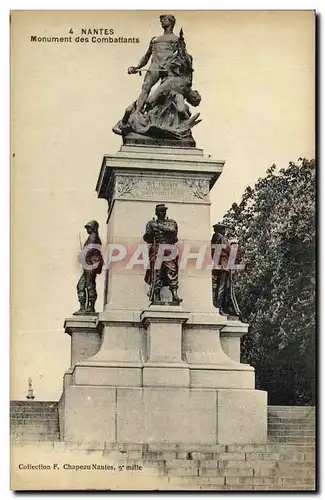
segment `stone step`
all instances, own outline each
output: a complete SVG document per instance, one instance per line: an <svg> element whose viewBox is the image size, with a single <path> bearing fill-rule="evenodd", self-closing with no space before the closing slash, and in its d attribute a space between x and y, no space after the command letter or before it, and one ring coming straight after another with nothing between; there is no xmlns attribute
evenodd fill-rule
<svg viewBox="0 0 325 500"><path fill-rule="evenodd" d="M315 454L312 452L287 452L245 452L246 460L273 460L279 462L279 461L288 462L296 462L313 461Z"/></svg>
<svg viewBox="0 0 325 500"><path fill-rule="evenodd" d="M253 469L256 471L268 468L276 471L289 471L296 470L305 471L314 470L316 464L312 461L290 462L288 461L256 459L242 461L230 460L223 460L211 461L207 460L197 461L167 460L163 461L165 467L172 469L189 468L201 469L205 470L209 469L216 470L220 470L237 469L241 471L249 469Z"/></svg>
<svg viewBox="0 0 325 500"><path fill-rule="evenodd" d="M275 442L279 442L280 444L286 441L287 441L293 444L306 443L315 443L315 436L311 435L311 436L283 434L281 435L275 434L277 435L270 435L268 436L268 440L270 443Z"/></svg>
<svg viewBox="0 0 325 500"><path fill-rule="evenodd" d="M99 461L101 456L106 463L128 466L142 465L141 479L144 483L148 479L159 482L168 489L173 490L181 489L186 490L236 491L267 490L279 491L286 490L290 491L297 490L311 491L315 489L315 458L314 447L309 445L278 444L252 445L212 445L213 453L205 453L199 445L192 444L189 448L200 448L197 452L186 452L187 445L169 445L166 450L151 451L152 444L106 443L67 443L54 441L39 443L40 453L47 451L52 461L58 461L62 451L73 452L74 458L78 463L78 453L80 463L90 451L94 452L94 460ZM23 442L18 442L16 446L28 446L28 439ZM34 439L29 439L32 444Z"/></svg>
<svg viewBox="0 0 325 500"><path fill-rule="evenodd" d="M31 427L38 428L36 427L46 426L50 427L54 425L58 427L59 425L58 421L52 420L33 420L35 421L20 422L16 422L11 425L12 428L16 428L19 427L23 428L25 427L27 429Z"/></svg>
<svg viewBox="0 0 325 500"><path fill-rule="evenodd" d="M308 430L310 429L297 431L291 430L283 430L273 429L268 432L268 437L272 436L276 436L280 437L285 436L308 437L315 437L315 430Z"/></svg>
<svg viewBox="0 0 325 500"><path fill-rule="evenodd" d="M307 418L309 419L281 419L283 420L277 419L268 419L268 425L299 425L297 426L306 425L315 426L315 420L313 419Z"/></svg>
<svg viewBox="0 0 325 500"><path fill-rule="evenodd" d="M32 426L35 427L43 425L49 425L47 426L56 425L58 426L59 424L58 420L48 419L50 420L39 419L41 420L16 421L11 423L12 426L15 427L19 426L23 428L24 427L28 428Z"/></svg>
<svg viewBox="0 0 325 500"><path fill-rule="evenodd" d="M303 425L307 425L314 426L316 422L315 419L308 418L300 419L284 419L268 418L268 425L296 425L300 426Z"/></svg>
<svg viewBox="0 0 325 500"><path fill-rule="evenodd" d="M268 432L273 431L277 431L282 432L286 431L293 432L301 432L305 431L312 432L316 432L315 426L292 426L284 425L280 426L274 425L269 425L268 428Z"/></svg>
<svg viewBox="0 0 325 500"><path fill-rule="evenodd" d="M227 448L227 445L219 444L209 445L211 444L199 444L195 443L191 444L176 443L150 443L144 446L147 446L148 451L156 452L169 451L173 451L177 452L184 451L189 452L202 451L212 453L216 453L225 452ZM124 444L122 446L128 447L128 443ZM108 448L110 445L110 443L107 443ZM114 447L115 445L113 442L112 446ZM141 444L138 446L143 446Z"/></svg>
<svg viewBox="0 0 325 500"><path fill-rule="evenodd" d="M59 425L57 403L39 402L27 403L23 401L12 407L11 418L11 429L13 438L19 446L39 441L38 446L51 447L51 454L66 450L73 450L82 454L86 451L100 450L102 458L108 461L125 465L143 464L144 469L142 477L157 476L168 484L170 489L204 490L227 491L289 491L300 490L311 491L315 489L315 412L313 408L303 407L268 407L268 430L269 440L267 444L233 445L219 445L168 443L68 443L59 441Z"/></svg>
<svg viewBox="0 0 325 500"><path fill-rule="evenodd" d="M278 437L270 436L269 439L270 442L275 442L281 444L281 443L286 444L305 444L315 444L315 438L308 437L290 436L286 436Z"/></svg>
<svg viewBox="0 0 325 500"><path fill-rule="evenodd" d="M292 420L310 420L315 421L316 417L316 413L315 412L303 413L299 414L295 413L289 414L291 413L283 412L284 413L278 412L273 413L269 411L268 410L267 419Z"/></svg>
<svg viewBox="0 0 325 500"><path fill-rule="evenodd" d="M30 442L34 442L39 440L42 441L58 441L59 439L59 433L57 432L50 433L46 432L46 433L33 434L19 433L14 433L12 436L13 439L17 439L20 440L20 438L23 438L23 441Z"/></svg>
<svg viewBox="0 0 325 500"><path fill-rule="evenodd" d="M60 443L55 445L61 449L68 449L72 450L79 449L90 450L95 449L100 450L125 452L136 451L151 452L153 448L158 453L171 453L171 456L176 458L176 454L183 454L180 458L184 458L184 453L194 459L198 459L201 457L205 457L209 459L210 456L220 453L252 453L250 452L259 453L314 453L315 447L308 443L295 444L291 443L280 444L278 443L238 445L212 445L190 444L170 444L162 443L160 448L159 444L127 443L91 442L84 442L80 443L76 442L61 441ZM211 458L216 458L213 456Z"/></svg>
<svg viewBox="0 0 325 500"><path fill-rule="evenodd" d="M267 414L268 418L273 417L290 419L305 418L315 418L316 416L316 412L309 409L308 411L289 411L275 410L273 411L268 408L268 412Z"/></svg>
<svg viewBox="0 0 325 500"><path fill-rule="evenodd" d="M11 436L19 436L24 437L22 436L26 435L26 437L33 436L36 438L43 436L49 435L50 437L55 434L59 434L57 427L54 427L50 429L44 428L36 430L32 429L26 430L27 429L22 430L18 428L13 430L12 429Z"/></svg>
<svg viewBox="0 0 325 500"><path fill-rule="evenodd" d="M54 411L49 412L47 411L41 411L33 412L35 411L31 412L12 412L11 414L11 418L29 418L36 417L38 418L43 416L46 417L53 417L58 418L58 412Z"/></svg>
<svg viewBox="0 0 325 500"><path fill-rule="evenodd" d="M225 485L234 486L251 486L256 487L253 489L259 489L258 487L263 486L261 487L268 486L267 490L271 485L275 489L279 489L279 487L286 486L293 487L308 486L310 487L315 485L315 481L314 478L299 479L293 478L279 477L275 478L241 477L226 477Z"/></svg>
<svg viewBox="0 0 325 500"><path fill-rule="evenodd" d="M285 423L280 423L282 424L276 423L268 423L267 427L270 428L287 429L285 428L294 429L301 429L306 428L311 429L315 429L316 427L314 423L312 424L309 422L305 424L301 423L291 423L287 422Z"/></svg>
<svg viewBox="0 0 325 500"><path fill-rule="evenodd" d="M178 484L193 486L225 486L238 487L239 490L244 486L250 485L251 486L282 486L284 483L287 484L286 477L285 479L278 477L271 477L235 476L198 477L183 477L178 478L174 477L169 477L169 483L177 485ZM315 482L308 478L307 480L297 481L302 484L306 486ZM296 482L291 478L292 482Z"/></svg>
<svg viewBox="0 0 325 500"><path fill-rule="evenodd" d="M49 405L51 404L43 405L38 405L35 403L31 404L33 405L26 403L28 404L22 405L21 405L12 404L10 408L12 412L17 411L17 412L26 411L30 411L28 412L35 411L33 412L42 411L57 411L59 406L55 405Z"/></svg>
<svg viewBox="0 0 325 500"><path fill-rule="evenodd" d="M10 420L13 421L19 421L26 420L24 421L39 420L44 419L46 420L51 419L58 420L58 415L54 414L47 414L40 413L36 414L32 414L12 415Z"/></svg>
<svg viewBox="0 0 325 500"><path fill-rule="evenodd" d="M11 428L11 432L34 432L36 433L40 431L45 432L46 430L51 431L49 430L55 429L59 432L59 427L58 425L43 423L44 424L35 425L35 423L29 423L31 424L27 424L12 426Z"/></svg>
<svg viewBox="0 0 325 500"><path fill-rule="evenodd" d="M295 422L291 421L282 422L268 421L268 425L267 423L268 428L271 427L275 427L280 428L284 427L295 428L316 428L316 423L309 420L307 422L303 422L300 420Z"/></svg>
<svg viewBox="0 0 325 500"><path fill-rule="evenodd" d="M21 414L14 414L11 416L11 420L15 420L16 419L21 420L26 419L30 420L33 419L39 419L43 418L47 419L51 418L58 419L58 415L55 413L46 413L38 412L40 413L36 413L28 414L27 413Z"/></svg>
<svg viewBox="0 0 325 500"><path fill-rule="evenodd" d="M316 420L313 418L301 418L291 419L285 418L287 419L272 418L268 418L267 421L269 426L270 424L277 425L286 425L284 424L293 425L316 425Z"/></svg>
<svg viewBox="0 0 325 500"><path fill-rule="evenodd" d="M273 435L280 435L278 436L285 435L303 436L305 435L310 436L314 436L316 433L315 429L294 429L270 428L272 429L268 429L268 436Z"/></svg>
<svg viewBox="0 0 325 500"><path fill-rule="evenodd" d="M298 444L300 445L289 443L285 444L271 443L266 444L260 444L238 445L227 445L227 451L232 452L232 451L257 452L290 452L294 451L305 452L314 452L314 446L306 443Z"/></svg>
<svg viewBox="0 0 325 500"><path fill-rule="evenodd" d="M292 413L305 412L309 413L310 412L315 412L315 406L305 406L285 405L280 405L282 406L274 405L269 405L268 408L268 412L281 411L288 413Z"/></svg>

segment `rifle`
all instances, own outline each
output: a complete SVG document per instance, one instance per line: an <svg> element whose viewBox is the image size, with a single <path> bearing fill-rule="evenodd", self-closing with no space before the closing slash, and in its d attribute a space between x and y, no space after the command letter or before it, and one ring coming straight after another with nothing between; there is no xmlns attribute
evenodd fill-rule
<svg viewBox="0 0 325 500"><path fill-rule="evenodd" d="M150 303L152 303L154 299L155 290L156 280L156 261L154 261L153 273L151 281L150 299ZM155 252L156 241L155 234L155 233L153 235L153 246Z"/></svg>

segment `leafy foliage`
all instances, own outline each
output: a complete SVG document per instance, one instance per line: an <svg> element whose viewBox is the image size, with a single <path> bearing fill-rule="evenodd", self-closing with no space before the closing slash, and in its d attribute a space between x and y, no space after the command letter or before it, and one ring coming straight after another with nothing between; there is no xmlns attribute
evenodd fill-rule
<svg viewBox="0 0 325 500"><path fill-rule="evenodd" d="M245 266L244 272L234 272L234 284L244 320L250 324L250 331L242 340L242 361L255 365L258 387L268 391L270 404L314 404L315 396L315 175L315 160L300 159L295 163L290 161L288 169L281 169L277 174L275 164L268 169L264 178L259 179L253 188L247 187L239 204L234 203L222 220L229 226L230 234L235 237L242 251L240 257Z"/></svg>

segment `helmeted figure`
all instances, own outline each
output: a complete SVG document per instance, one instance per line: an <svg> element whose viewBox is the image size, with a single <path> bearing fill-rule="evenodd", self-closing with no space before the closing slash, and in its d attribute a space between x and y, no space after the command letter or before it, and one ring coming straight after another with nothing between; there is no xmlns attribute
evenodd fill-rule
<svg viewBox="0 0 325 500"><path fill-rule="evenodd" d="M151 302L161 302L161 290L163 286L168 286L171 292L173 304L179 304L182 300L177 296L178 284L178 256L173 257L172 260L162 261L160 265L157 261L158 255L161 256L163 246L161 249L161 253L159 254L160 245L174 245L178 240L178 228L175 220L166 217L167 207L163 204L157 204L155 212L157 217L147 223L146 227L146 231L143 237L144 241L150 244L149 253L149 259L150 267L147 271L145 277L145 282L150 285L150 290L148 294L150 298ZM171 249L165 247L164 252L165 256L171 255Z"/></svg>
<svg viewBox="0 0 325 500"><path fill-rule="evenodd" d="M213 305L218 308L221 315L233 316L240 317L240 312L234 291L232 281L232 270L227 268L231 247L230 243L225 235L227 226L220 224L213 225L214 233L211 240L211 256L215 265L219 265L223 269L212 269L212 287ZM214 261L215 252L219 250L220 254L219 262ZM221 245L221 251L214 247L216 245Z"/></svg>
<svg viewBox="0 0 325 500"><path fill-rule="evenodd" d="M101 273L103 265L103 260L100 247L101 247L101 240L98 233L99 226L97 221L90 221L84 226L89 236L84 244L79 260L80 260L83 267L83 272L77 284L77 294L80 305L80 309L73 314L78 315L91 314L95 313L95 303L97 298L96 281L97 275Z"/></svg>

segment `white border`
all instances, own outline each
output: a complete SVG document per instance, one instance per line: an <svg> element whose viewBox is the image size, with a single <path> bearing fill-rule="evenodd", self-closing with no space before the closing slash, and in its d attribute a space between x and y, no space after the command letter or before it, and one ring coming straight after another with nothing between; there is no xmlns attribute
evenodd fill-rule
<svg viewBox="0 0 325 500"><path fill-rule="evenodd" d="M1 223L2 235L0 261L2 265L1 282L1 295L2 319L0 336L2 360L0 364L1 374L1 397L3 404L1 413L0 429L2 433L1 446L0 488L1 500L11 497L13 493L9 491L9 386L7 382L9 378L9 301L8 295L9 281L9 250L8 246L9 236L9 121L10 114L9 103L9 10L45 10L74 10L108 10L109 2L105 0L80 1L62 0L50 1L45 4L38 0L29 1L27 5L23 0L16 0L9 3L4 0L0 5L1 39L0 49L2 76L1 81L2 93L1 119L2 159L0 173L0 184L2 192L0 196L2 224ZM138 10L205 10L209 9L226 10L283 10L314 9L320 15L324 12L323 1L317 0L313 2L305 0L295 1L274 0L270 2L263 2L251 1L244 2L231 0L213 2L204 0L196 2L178 0L171 2L152 2L140 0L136 3ZM319 334L319 346L321 350L319 355L320 367L324 364L325 355L324 348L324 342L320 342L323 332L322 323L320 323ZM118 4L120 10L132 10L135 6L134 2L124 0ZM321 205L319 198L320 220L324 220L324 204ZM320 144L324 138L323 131L320 130L318 139L320 153ZM323 40L319 40L320 44L318 49L322 55L324 53ZM321 389L319 395L319 405L323 399L323 390ZM321 72L319 67L318 86L320 92ZM320 300L319 311L324 310L323 304ZM323 102L319 115L319 119L323 114ZM323 278L323 268L320 261L321 278ZM218 496L228 496L228 492L223 494L216 492ZM60 498L67 498L69 494L60 494ZM319 472L319 477L323 477L323 468ZM55 493L46 496L55 498ZM96 494L88 493L93 499ZM324 237L321 242L324 249ZM321 198L321 187L318 197ZM321 250L318 255L321 261ZM324 176L320 176L321 183ZM254 494L254 498L261 495ZM280 494L285 497L290 495ZM32 493L29 497L35 497Z"/></svg>

